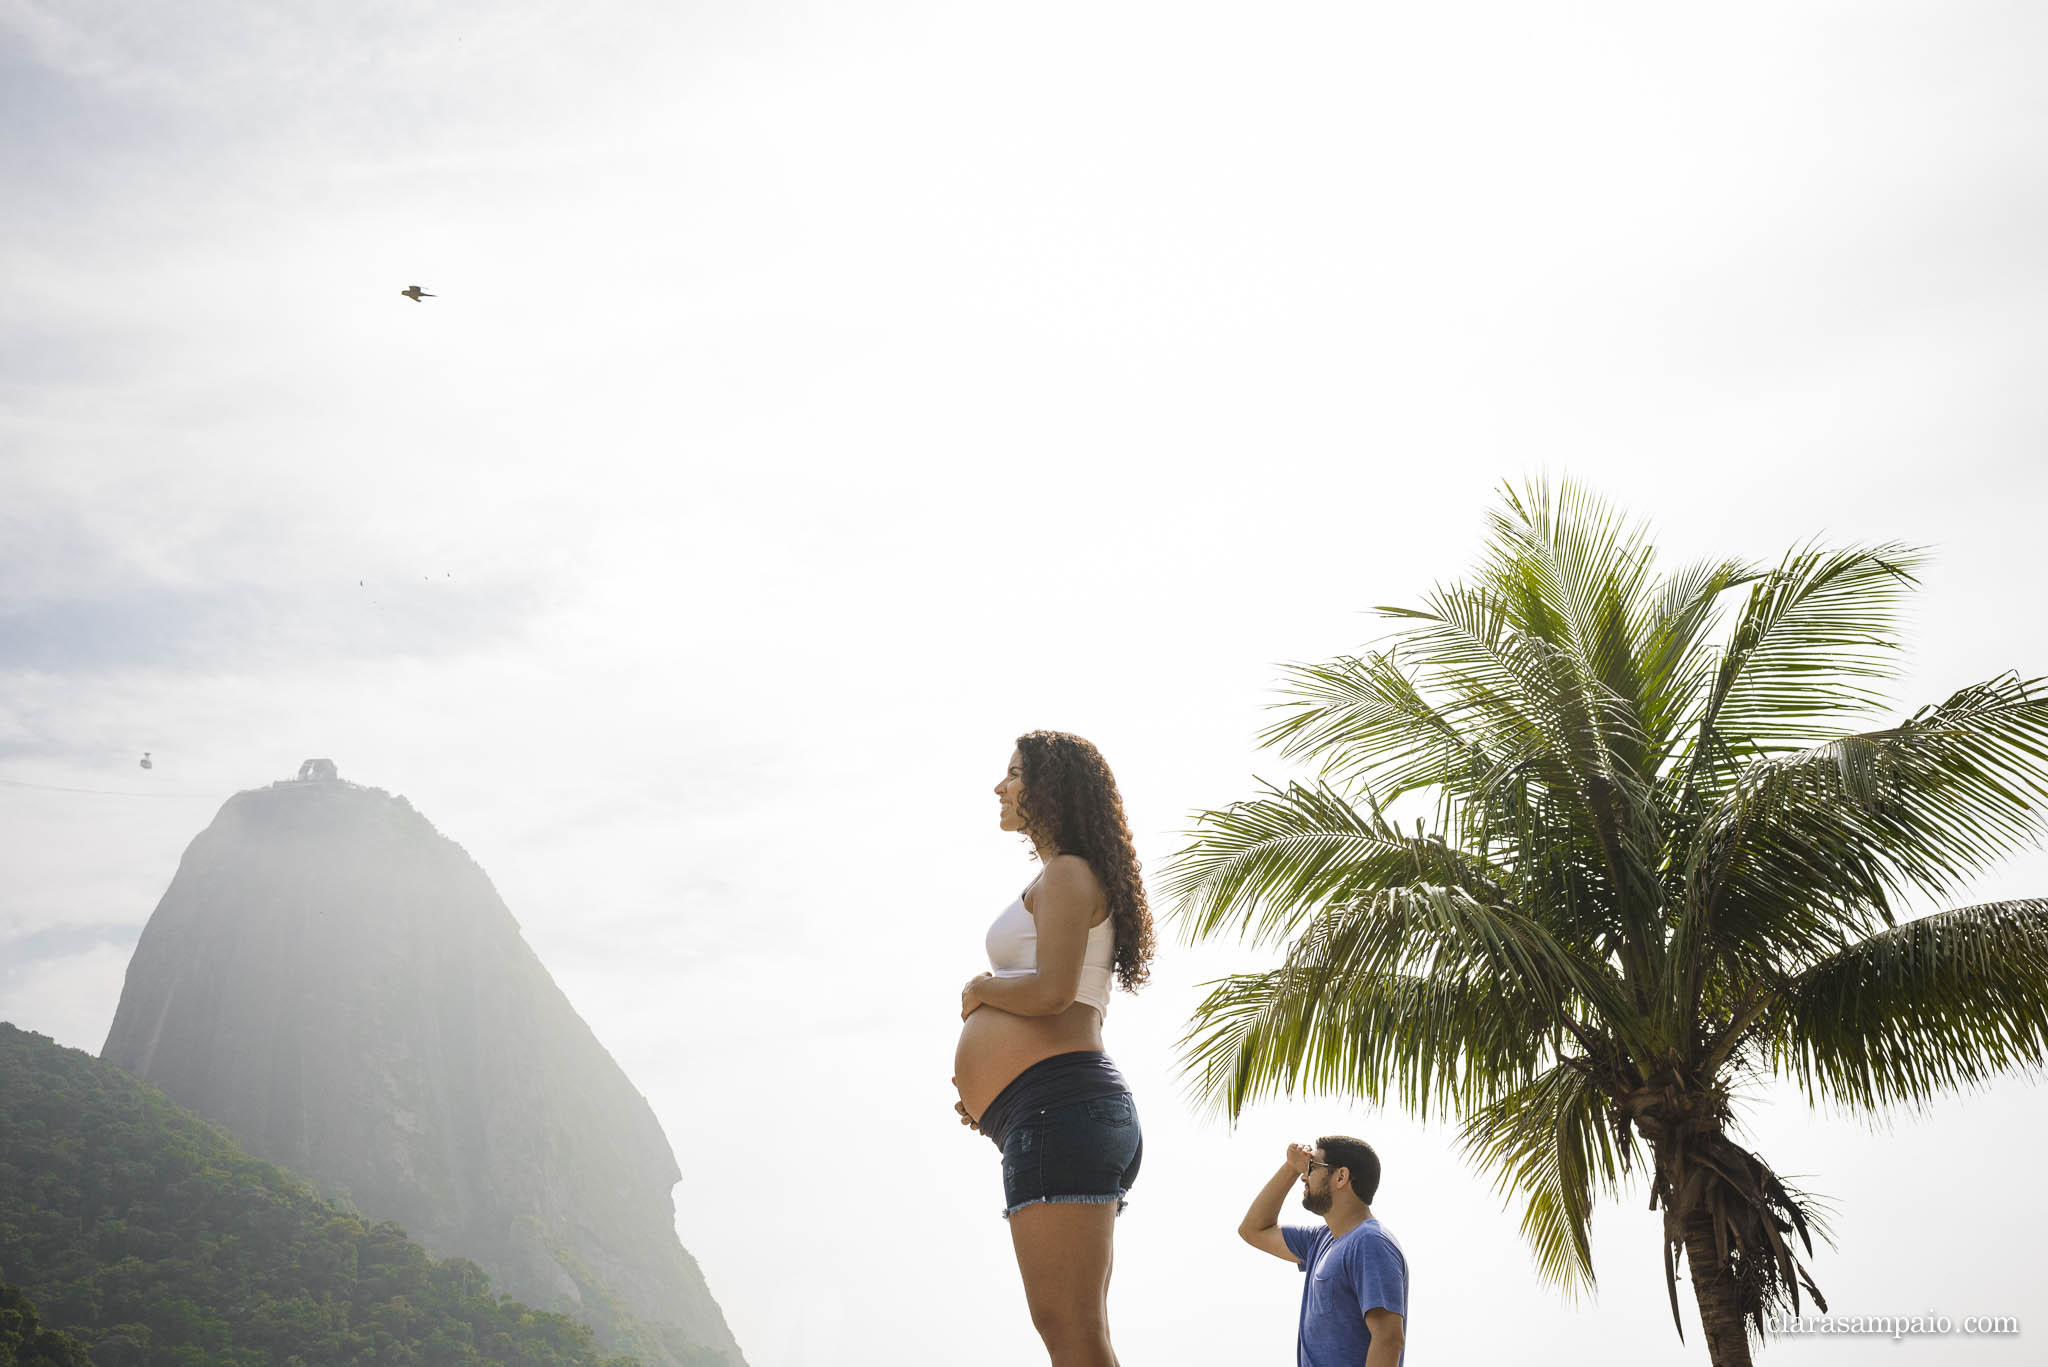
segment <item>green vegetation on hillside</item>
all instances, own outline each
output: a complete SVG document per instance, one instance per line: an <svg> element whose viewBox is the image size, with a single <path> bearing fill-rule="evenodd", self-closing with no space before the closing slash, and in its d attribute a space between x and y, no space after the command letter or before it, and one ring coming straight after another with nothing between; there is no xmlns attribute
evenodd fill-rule
<svg viewBox="0 0 2048 1367"><path fill-rule="evenodd" d="M58 1331L42 1329L33 1303L17 1288L0 1284L0 1367L93 1367L87 1351L79 1341Z"/></svg>
<svg viewBox="0 0 2048 1367"><path fill-rule="evenodd" d="M494 1296L483 1271L464 1258L434 1261L393 1223L371 1225L321 1200L293 1175L247 1155L218 1130L108 1064L0 1022L0 1279L18 1285L40 1311L40 1321L88 1343L100 1367L338 1367L342 1364L435 1367L633 1367L634 1359L602 1359L588 1326ZM0 1300L0 1343L24 1322L14 1301ZM83 1361L45 1355L22 1363Z"/></svg>

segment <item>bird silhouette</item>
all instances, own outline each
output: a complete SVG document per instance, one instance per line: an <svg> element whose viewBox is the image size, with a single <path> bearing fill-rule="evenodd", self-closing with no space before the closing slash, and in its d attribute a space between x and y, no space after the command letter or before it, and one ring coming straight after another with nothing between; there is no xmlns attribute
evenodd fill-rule
<svg viewBox="0 0 2048 1367"><path fill-rule="evenodd" d="M425 297L439 297L426 291L420 285L411 285L399 293L415 302L419 302Z"/></svg>

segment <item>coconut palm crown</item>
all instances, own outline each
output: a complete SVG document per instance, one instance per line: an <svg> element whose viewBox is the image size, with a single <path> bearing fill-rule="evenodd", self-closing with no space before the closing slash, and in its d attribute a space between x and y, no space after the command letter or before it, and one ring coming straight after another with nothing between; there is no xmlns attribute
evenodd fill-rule
<svg viewBox="0 0 2048 1367"><path fill-rule="evenodd" d="M1467 1155L1497 1176L1544 1276L1575 1292L1593 1283L1587 1228L1594 1202L1640 1170L1663 1217L1666 1280L1677 1321L1677 1258L1687 1259L1712 1363L1745 1365L1769 1315L1809 1293L1814 1207L1731 1133L1731 1095L1770 1075L1850 1111L1909 1105L2048 1058L2048 900L1990 902L1902 921L1902 906L1947 903L2006 855L2038 842L2048 801L2048 686L2007 674L1884 725L1882 688L1898 666L1897 614L1923 555L1905 546L1794 550L1772 568L1719 559L1660 577L1646 533L1573 484L1504 490L1476 575L1382 614L1400 623L1382 649L1288 671L1281 719L1261 736L1287 756L1320 761L1321 775L1197 816L1165 883L1187 939L1233 936L1286 949L1280 967L1214 982L1182 1042L1192 1087L1234 1120L1249 1102L1280 1091L1351 1096L1456 1118ZM1385 814L1403 800L1434 809L1409 830Z"/></svg>

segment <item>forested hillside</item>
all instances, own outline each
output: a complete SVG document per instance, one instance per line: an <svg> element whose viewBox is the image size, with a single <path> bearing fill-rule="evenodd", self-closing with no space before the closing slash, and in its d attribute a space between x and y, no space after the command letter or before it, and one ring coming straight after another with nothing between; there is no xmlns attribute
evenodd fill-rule
<svg viewBox="0 0 2048 1367"><path fill-rule="evenodd" d="M78 1340L57 1331L42 1328L32 1302L17 1288L0 1284L0 1367L92 1367L91 1360L84 1347Z"/></svg>
<svg viewBox="0 0 2048 1367"><path fill-rule="evenodd" d="M627 1367L633 1359L602 1359L586 1325L494 1296L483 1271L465 1259L432 1260L393 1223L371 1224L317 1198L297 1177L244 1153L215 1128L94 1057L0 1022L0 1282L18 1287L34 1305L42 1327L81 1339L101 1367L335 1367L340 1364L551 1367Z"/></svg>

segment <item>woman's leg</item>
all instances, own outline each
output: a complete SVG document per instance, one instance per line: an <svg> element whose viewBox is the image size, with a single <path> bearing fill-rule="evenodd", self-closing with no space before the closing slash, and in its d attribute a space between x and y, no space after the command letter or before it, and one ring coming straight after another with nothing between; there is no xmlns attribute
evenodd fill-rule
<svg viewBox="0 0 2048 1367"><path fill-rule="evenodd" d="M1048 1350L1052 1367L1117 1367L1110 1341L1106 1305L1116 1204L1110 1203L1038 1202L1011 1213L1009 1224L1032 1319Z"/></svg>
<svg viewBox="0 0 2048 1367"><path fill-rule="evenodd" d="M1108 1257L1105 1262L1100 1293L1103 1307L1103 1317L1106 1338L1108 1292L1113 1273L1114 1248L1112 1239ZM1110 1351L1112 1364L1118 1364L1113 1347Z"/></svg>

